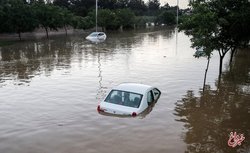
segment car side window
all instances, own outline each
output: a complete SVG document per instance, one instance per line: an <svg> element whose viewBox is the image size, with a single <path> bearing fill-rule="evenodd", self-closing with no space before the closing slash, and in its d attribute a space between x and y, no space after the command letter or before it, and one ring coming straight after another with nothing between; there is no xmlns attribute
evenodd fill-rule
<svg viewBox="0 0 250 153"><path fill-rule="evenodd" d="M154 100L153 94L152 91L149 91L147 94L147 100L148 104L151 104Z"/></svg>
<svg viewBox="0 0 250 153"><path fill-rule="evenodd" d="M158 99L160 95L160 91L158 89L154 88L153 91L155 98L156 101Z"/></svg>

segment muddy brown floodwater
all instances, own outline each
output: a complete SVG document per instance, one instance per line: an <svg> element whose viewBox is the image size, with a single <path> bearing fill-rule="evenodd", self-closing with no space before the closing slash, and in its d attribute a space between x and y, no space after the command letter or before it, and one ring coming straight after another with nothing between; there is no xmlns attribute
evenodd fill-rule
<svg viewBox="0 0 250 153"><path fill-rule="evenodd" d="M237 53L230 67L229 62L229 56L225 56L223 74L219 85L218 82L219 58L216 51L213 55L208 72L206 91L202 92L203 79L206 66L206 58L197 59L193 57L194 49L190 48L190 39L183 33L176 34L175 29L164 29L160 30L144 30L109 33L106 42L99 44L94 44L85 40L83 36L55 37L48 40L36 40L24 41L0 48L0 153L198 153L219 153L250 152L250 50L242 50ZM96 110L97 104L113 86L124 82L133 82L149 84L160 89L162 93L160 98L152 110L145 117L123 118L101 115ZM228 146L227 142L231 131L244 134L245 138L241 145L234 148Z"/></svg>

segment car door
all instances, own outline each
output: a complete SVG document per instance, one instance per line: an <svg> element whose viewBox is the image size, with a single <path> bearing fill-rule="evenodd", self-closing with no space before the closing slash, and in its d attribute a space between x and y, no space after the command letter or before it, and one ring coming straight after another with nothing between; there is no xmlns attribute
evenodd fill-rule
<svg viewBox="0 0 250 153"><path fill-rule="evenodd" d="M154 98L153 91L151 89L147 94L147 102L149 106L153 104L154 100Z"/></svg>
<svg viewBox="0 0 250 153"><path fill-rule="evenodd" d="M159 90L156 88L152 89L152 91L154 96L154 100L157 101L159 98L161 94L160 90Z"/></svg>

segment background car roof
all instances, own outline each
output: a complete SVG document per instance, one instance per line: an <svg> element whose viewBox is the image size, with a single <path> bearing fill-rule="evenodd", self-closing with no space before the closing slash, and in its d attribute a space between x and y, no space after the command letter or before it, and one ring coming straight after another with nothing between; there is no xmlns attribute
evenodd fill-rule
<svg viewBox="0 0 250 153"><path fill-rule="evenodd" d="M113 88L115 90L120 90L132 92L136 93L143 94L149 90L149 89L153 87L151 86L137 83L123 83Z"/></svg>

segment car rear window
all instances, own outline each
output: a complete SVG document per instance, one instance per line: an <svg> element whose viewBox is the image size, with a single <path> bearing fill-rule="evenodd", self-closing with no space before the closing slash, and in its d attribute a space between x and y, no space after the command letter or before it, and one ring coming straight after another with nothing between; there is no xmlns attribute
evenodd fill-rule
<svg viewBox="0 0 250 153"><path fill-rule="evenodd" d="M118 90L112 90L104 101L110 103L126 106L130 107L137 108L139 107L141 102L142 96L143 95L131 92L124 91Z"/></svg>

